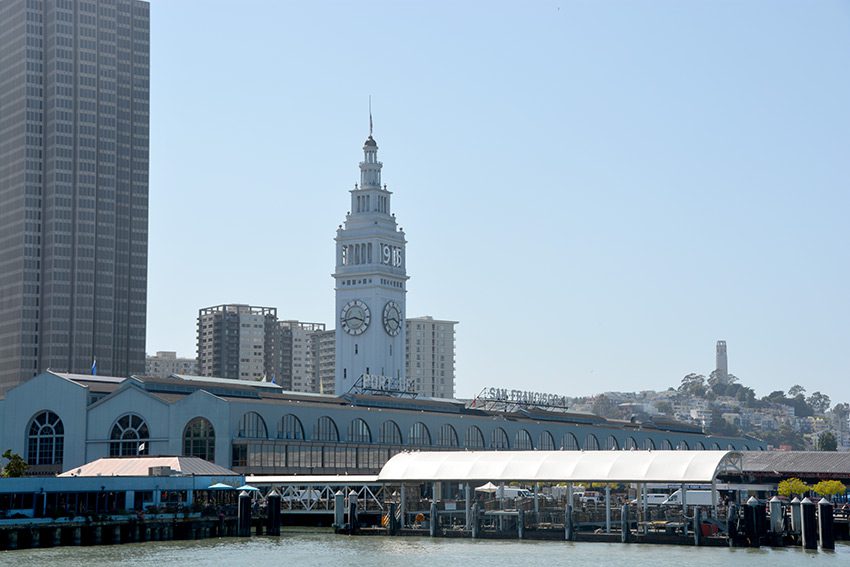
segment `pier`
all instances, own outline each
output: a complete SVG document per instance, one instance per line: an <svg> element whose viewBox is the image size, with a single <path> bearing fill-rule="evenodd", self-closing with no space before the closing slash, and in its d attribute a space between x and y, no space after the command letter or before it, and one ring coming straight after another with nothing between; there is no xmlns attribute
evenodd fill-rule
<svg viewBox="0 0 850 567"><path fill-rule="evenodd" d="M806 499L785 503L775 497L768 503L751 497L745 502L720 498L718 476L742 476L742 454L732 451L705 451L507 452L414 452L397 455L388 462L377 477L391 498L385 505L387 511L378 526L365 526L358 514L357 494L338 494L336 530L349 534L501 539L525 539L720 546L800 545L807 549L834 549L836 528L847 519L837 517L832 504L824 499L816 502ZM679 486L680 506L650 506L647 487L651 482ZM612 498L612 486L634 486L636 491ZM587 496L583 486L595 486L605 492ZM691 485L711 486L711 490L688 490ZM517 483L533 487L533 491L510 486Z"/></svg>

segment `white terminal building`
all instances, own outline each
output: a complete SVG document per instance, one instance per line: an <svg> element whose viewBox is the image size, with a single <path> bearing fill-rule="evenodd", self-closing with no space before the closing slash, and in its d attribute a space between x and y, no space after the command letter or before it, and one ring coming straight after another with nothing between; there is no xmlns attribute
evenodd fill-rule
<svg viewBox="0 0 850 567"><path fill-rule="evenodd" d="M310 347L300 340L292 358L312 358L312 373L327 376L335 365L335 394L297 393L267 379L279 373L283 344L276 309L232 304L201 309L198 320L199 372L213 376L94 376L45 371L6 392L0 400L0 447L20 454L30 464L30 474L47 476L74 469L99 458L145 455L179 455L201 458L242 474L374 474L397 452L435 449L463 451L497 450L542 451L760 449L765 446L757 440L706 435L695 426L657 419L645 422L610 420L528 400L528 393L517 390L520 400L451 400L454 382L454 322L422 317L405 322L405 238L390 210L390 193L381 183L376 143L370 134L365 144L360 183L351 193L351 210L337 233L335 355L330 356L331 335L320 326L293 322L294 338L315 340ZM419 386L424 396L389 396L377 389L394 381L409 395ZM372 391L358 391L353 386L366 375ZM305 370L297 379L307 381L310 372ZM321 379L320 388L329 387L329 380Z"/></svg>

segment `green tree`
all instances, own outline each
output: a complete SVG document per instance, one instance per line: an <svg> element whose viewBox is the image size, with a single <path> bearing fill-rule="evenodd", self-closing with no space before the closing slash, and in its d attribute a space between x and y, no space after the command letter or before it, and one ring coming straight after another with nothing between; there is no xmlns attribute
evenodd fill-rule
<svg viewBox="0 0 850 567"><path fill-rule="evenodd" d="M2 471L2 477L11 478L23 477L28 469L28 465L21 456L11 451L11 449L7 449L1 456L8 461Z"/></svg>
<svg viewBox="0 0 850 567"><path fill-rule="evenodd" d="M845 485L839 481L835 480L825 480L817 483L812 488L816 493L831 499L831 497L837 494L843 494L846 490Z"/></svg>
<svg viewBox="0 0 850 567"><path fill-rule="evenodd" d="M812 394L806 401L809 406L817 413L823 414L828 410L831 404L831 401L829 396L818 391Z"/></svg>
<svg viewBox="0 0 850 567"><path fill-rule="evenodd" d="M818 437L817 444L817 449L820 451L837 451L837 440L834 434L830 431L825 431Z"/></svg>
<svg viewBox="0 0 850 567"><path fill-rule="evenodd" d="M788 391L788 397L793 398L801 394L805 394L806 390L805 388L799 385L793 385Z"/></svg>
<svg viewBox="0 0 850 567"><path fill-rule="evenodd" d="M806 442L804 436L799 431L795 431L787 425L782 425L778 431L770 431L764 430L747 432L753 436L761 439L766 443L771 445L776 448L782 445L786 445L790 446L792 450L805 450L806 446Z"/></svg>
<svg viewBox="0 0 850 567"><path fill-rule="evenodd" d="M812 488L798 478L793 477L780 481L778 488L778 493L781 495L789 498L793 496L801 496L810 490Z"/></svg>
<svg viewBox="0 0 850 567"><path fill-rule="evenodd" d="M705 376L695 373L691 373L682 378L678 391L683 394L699 397L705 396L706 390L706 385Z"/></svg>

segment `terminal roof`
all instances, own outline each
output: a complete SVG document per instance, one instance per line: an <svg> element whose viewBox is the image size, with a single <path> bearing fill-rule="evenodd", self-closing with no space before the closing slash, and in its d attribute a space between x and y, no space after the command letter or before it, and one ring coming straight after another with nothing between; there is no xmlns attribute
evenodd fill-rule
<svg viewBox="0 0 850 567"><path fill-rule="evenodd" d="M196 457L174 456L164 457L102 458L65 472L57 476L64 477L131 476L150 476L150 469L154 467L170 467L174 473L183 475L218 476L238 476L238 473Z"/></svg>

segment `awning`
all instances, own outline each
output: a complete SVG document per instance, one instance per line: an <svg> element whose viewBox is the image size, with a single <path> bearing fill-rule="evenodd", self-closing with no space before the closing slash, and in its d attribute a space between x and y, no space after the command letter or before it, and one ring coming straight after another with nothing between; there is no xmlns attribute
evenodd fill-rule
<svg viewBox="0 0 850 567"><path fill-rule="evenodd" d="M631 450L627 451L463 451L408 452L397 454L388 461L378 475L380 482L449 481L489 481L504 482L517 481L540 482L656 482L679 483L711 483L719 473L740 471L742 453L730 451L662 451Z"/></svg>

